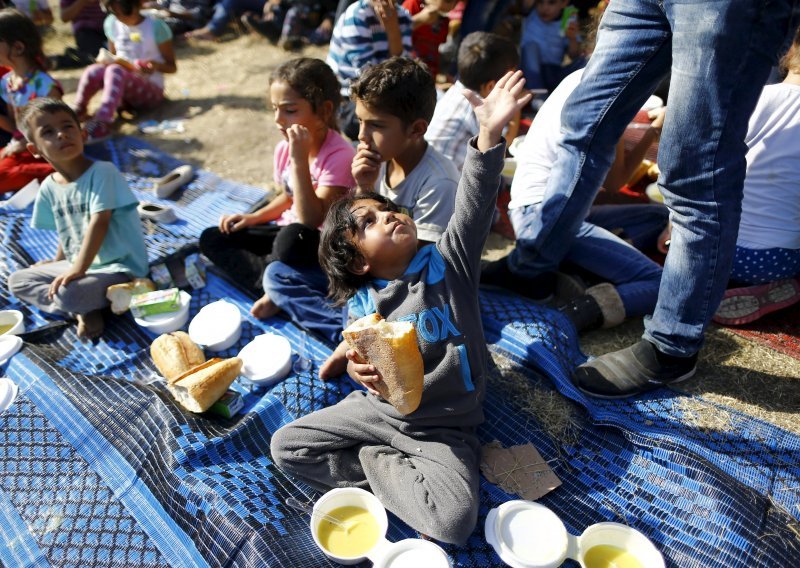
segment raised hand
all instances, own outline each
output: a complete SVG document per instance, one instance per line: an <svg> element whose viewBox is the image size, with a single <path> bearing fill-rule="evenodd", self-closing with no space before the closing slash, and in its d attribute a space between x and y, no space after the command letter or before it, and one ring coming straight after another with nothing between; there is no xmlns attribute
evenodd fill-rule
<svg viewBox="0 0 800 568"><path fill-rule="evenodd" d="M485 100L469 89L465 89L463 93L471 105L479 122L480 130L478 141L478 149L484 151L497 144L502 136L502 131L515 114L527 105L532 98L532 94L524 90L525 81L521 70L514 72L509 72L500 79Z"/></svg>

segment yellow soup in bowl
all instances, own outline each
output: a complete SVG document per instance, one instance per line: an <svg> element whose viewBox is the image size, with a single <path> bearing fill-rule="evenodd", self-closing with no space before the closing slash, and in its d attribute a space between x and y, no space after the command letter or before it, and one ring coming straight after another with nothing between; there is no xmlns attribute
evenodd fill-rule
<svg viewBox="0 0 800 568"><path fill-rule="evenodd" d="M641 561L635 556L626 550L612 545L596 545L589 549L584 555L583 560L586 568L645 568Z"/></svg>
<svg viewBox="0 0 800 568"><path fill-rule="evenodd" d="M337 524L326 518L322 518L317 528L317 534L320 544L333 555L344 558L350 558L363 556L379 542L380 530L377 520L364 508L355 506L343 506L332 510L326 514L342 524Z"/></svg>

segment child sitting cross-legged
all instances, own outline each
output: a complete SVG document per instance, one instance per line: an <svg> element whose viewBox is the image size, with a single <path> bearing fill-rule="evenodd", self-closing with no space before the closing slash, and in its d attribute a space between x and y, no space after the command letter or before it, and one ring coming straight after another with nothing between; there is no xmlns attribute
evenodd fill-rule
<svg viewBox="0 0 800 568"><path fill-rule="evenodd" d="M149 270L146 250L137 208L138 201L128 187L123 177L112 163L91 160L83 154L85 133L81 131L77 115L65 102L45 97L32 100L23 112L19 124L28 140L27 149L36 156L42 156L57 170L43 181L36 198L31 223L34 228L56 230L60 240L55 257L10 274L7 285L13 295L45 312L60 315L74 315L78 321L78 336L91 339L100 335L104 328L102 309L109 305L106 295L107 287L147 275Z"/></svg>
<svg viewBox="0 0 800 568"><path fill-rule="evenodd" d="M478 136L471 141L456 198L455 212L438 242L421 247L415 222L384 196L363 193L336 203L327 214L320 247L320 260L327 275L332 297L341 303L348 300L351 320L376 312L390 321L408 320L415 324L425 372L421 404L406 416L377 395L376 387L382 379L375 367L360 360L356 353L340 346L331 358L347 358L349 374L368 391L356 391L334 406L311 413L277 430L270 445L276 465L319 489L352 486L371 489L389 510L417 531L447 543L464 544L477 521L480 445L474 429L484 420L482 407L489 356L482 330L478 298L481 253L492 222L506 147L500 134L512 115L529 102L521 72L506 74L484 100L472 91L465 91L481 124ZM439 334L423 323L437 317Z"/></svg>

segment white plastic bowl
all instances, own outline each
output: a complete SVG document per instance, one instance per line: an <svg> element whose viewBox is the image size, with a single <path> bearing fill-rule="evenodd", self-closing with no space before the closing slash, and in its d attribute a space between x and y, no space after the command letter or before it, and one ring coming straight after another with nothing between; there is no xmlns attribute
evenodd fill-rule
<svg viewBox="0 0 800 568"><path fill-rule="evenodd" d="M314 505L310 524L313 538L315 543L328 558L340 564L349 565L357 564L367 559L371 551L385 545L385 536L388 526L388 520L385 509L378 499L371 493L362 489L350 487L333 489L324 494ZM327 550L322 544L318 535L320 525L324 517L320 516L330 513L336 509L345 506L354 506L366 509L377 521L379 529L378 541L370 550L366 550L362 555L345 557L336 555Z"/></svg>
<svg viewBox="0 0 800 568"><path fill-rule="evenodd" d="M243 362L241 374L253 383L259 386L271 386L285 377L291 369L292 349L290 343L285 337L271 333L267 333L255 337L252 341L242 348L238 355Z"/></svg>
<svg viewBox="0 0 800 568"><path fill-rule="evenodd" d="M224 300L218 300L203 307L194 317L189 325L188 332L191 340L211 351L221 351L229 348L237 342L241 335L241 315L238 308L233 304Z"/></svg>
<svg viewBox="0 0 800 568"><path fill-rule="evenodd" d="M180 309L176 312L165 313L152 315L141 318L135 317L135 322L140 326L152 334L159 335L166 333L170 333L183 327L188 320L191 295L184 291L180 291Z"/></svg>
<svg viewBox="0 0 800 568"><path fill-rule="evenodd" d="M0 313L0 325L11 325L12 327L7 331L1 335L17 335L25 332L24 316L19 310L2 310Z"/></svg>

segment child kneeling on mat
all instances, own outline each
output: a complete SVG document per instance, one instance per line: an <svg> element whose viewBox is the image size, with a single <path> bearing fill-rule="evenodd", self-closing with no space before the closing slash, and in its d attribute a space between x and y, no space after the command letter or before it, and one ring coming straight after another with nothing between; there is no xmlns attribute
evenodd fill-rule
<svg viewBox="0 0 800 568"><path fill-rule="evenodd" d="M43 181L36 198L31 223L34 228L56 230L60 240L55 257L10 274L7 285L13 295L45 312L60 315L74 315L78 321L78 336L90 339L102 334L104 327L102 309L109 306L105 291L109 286L145 276L149 270L146 250L137 208L138 202L117 168L111 163L91 160L83 154L85 134L81 130L77 115L65 102L48 98L39 98L30 102L22 115L20 126L28 141L27 148L33 155L44 158L57 170Z"/></svg>
<svg viewBox="0 0 800 568"><path fill-rule="evenodd" d="M348 359L347 372L368 391L356 391L337 404L302 417L275 432L271 445L273 459L279 467L319 489L354 486L371 489L388 509L419 532L448 543L463 544L472 532L477 521L480 445L474 429L485 420L482 409L489 356L482 330L478 298L481 253L492 223L505 152L502 131L510 118L530 101L530 95L523 95L524 81L520 72L506 74L484 100L472 91L464 91L480 122L480 134L471 142L456 198L455 212L441 238L435 244L419 247L415 222L386 198L376 194L360 194L335 203L328 213L321 238L320 261L328 277L333 300L348 304L350 321L375 312L392 321L400 320L414 322L425 369L422 399L418 409L405 416L376 394L381 374L342 344L330 359Z"/></svg>

